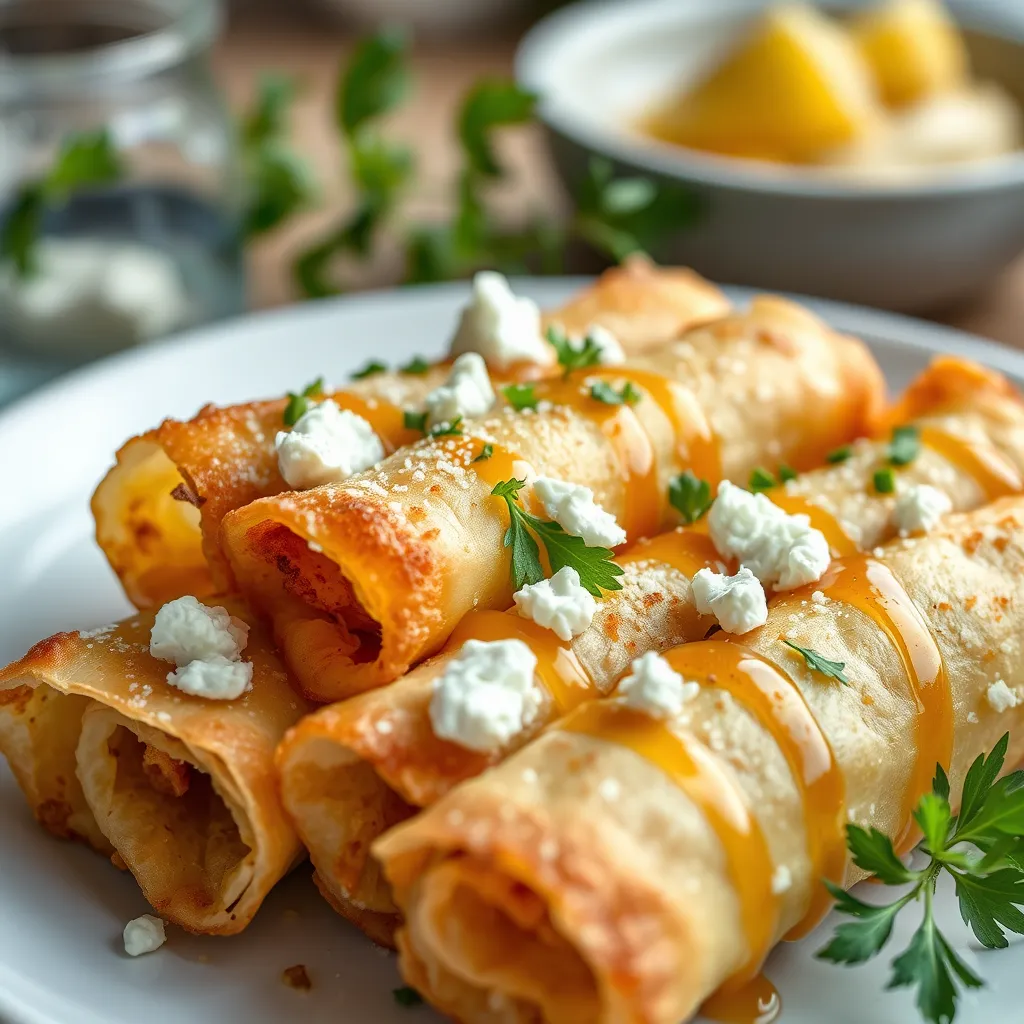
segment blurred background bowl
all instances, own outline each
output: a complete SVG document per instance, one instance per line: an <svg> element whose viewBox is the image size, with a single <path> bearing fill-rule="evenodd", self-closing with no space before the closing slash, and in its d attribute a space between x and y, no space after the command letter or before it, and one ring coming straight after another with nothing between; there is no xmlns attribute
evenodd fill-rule
<svg viewBox="0 0 1024 1024"><path fill-rule="evenodd" d="M947 306L978 291L1024 250L1024 151L946 170L922 180L891 182L844 181L819 169L773 166L699 153L643 136L633 125L652 105L714 65L751 20L769 4L764 0L616 0L568 6L540 22L523 40L516 57L519 82L542 95L540 115L547 128L556 165L570 187L580 180L591 156L605 156L619 171L640 173L687 186L699 201L700 213L694 223L681 228L657 257L693 266L713 279L807 293L898 310L920 312ZM1024 107L1024 4L1018 0L949 4L963 29L976 76L1000 83ZM852 5L832 2L820 5L840 12Z"/></svg>

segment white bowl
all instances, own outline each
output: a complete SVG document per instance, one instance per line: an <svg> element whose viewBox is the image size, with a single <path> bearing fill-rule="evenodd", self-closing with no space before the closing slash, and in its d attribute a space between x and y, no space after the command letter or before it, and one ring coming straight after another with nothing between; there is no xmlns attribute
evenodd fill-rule
<svg viewBox="0 0 1024 1024"><path fill-rule="evenodd" d="M639 114L712 64L767 0L615 0L566 7L540 22L523 40L515 61L519 82L541 95L540 117L547 126L556 163L571 189L593 155L605 156L623 173L639 173L690 188L702 203L698 221L677 231L655 256L691 265L712 278L915 312L961 300L989 282L1024 249L1024 151L943 171L916 181L866 182L841 179L820 169L786 168L703 154L644 137L633 127ZM975 0L951 5L965 32L978 78L1000 81L1024 107L1024 4L1017 0ZM826 7L850 7L826 0Z"/></svg>

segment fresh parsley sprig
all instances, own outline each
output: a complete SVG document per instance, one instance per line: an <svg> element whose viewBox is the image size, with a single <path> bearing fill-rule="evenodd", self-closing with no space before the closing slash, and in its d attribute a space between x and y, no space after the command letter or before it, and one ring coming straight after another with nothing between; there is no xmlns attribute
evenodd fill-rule
<svg viewBox="0 0 1024 1024"><path fill-rule="evenodd" d="M553 324L547 328L546 339L555 350L558 364L563 368L563 376L567 378L571 372L601 364L602 349L590 335L585 336L580 346L575 346L561 327Z"/></svg>
<svg viewBox="0 0 1024 1024"><path fill-rule="evenodd" d="M709 481L698 478L691 470L686 470L671 481L668 491L670 504L679 512L684 522L689 525L696 522L706 513L713 503Z"/></svg>
<svg viewBox="0 0 1024 1024"><path fill-rule="evenodd" d="M535 410L539 403L539 398L536 394L534 384L530 383L523 384L512 384L502 388L502 392L511 407L517 411L529 410Z"/></svg>
<svg viewBox="0 0 1024 1024"><path fill-rule="evenodd" d="M912 425L906 425L894 429L887 450L887 457L890 464L894 466L904 466L914 461L918 456L920 449L920 436L918 428Z"/></svg>
<svg viewBox="0 0 1024 1024"><path fill-rule="evenodd" d="M603 592L623 589L617 578L625 571L611 559L615 556L609 548L587 546L582 538L565 532L558 523L539 519L524 509L518 499L519 492L526 486L526 480L508 479L495 485L490 494L505 500L511 522L504 536L504 546L511 549L511 576L513 589L517 591L525 585L539 582L546 577L539 556L538 540L544 545L553 573L568 565L577 571L582 585L597 598Z"/></svg>
<svg viewBox="0 0 1024 1024"><path fill-rule="evenodd" d="M602 403L612 405L634 405L643 397L631 381L626 381L622 388L618 391L606 381L600 380L591 385L589 392L591 398Z"/></svg>
<svg viewBox="0 0 1024 1024"><path fill-rule="evenodd" d="M351 374L351 379L356 380L362 380L388 371L387 364L374 360L370 360L362 368L356 371Z"/></svg>
<svg viewBox="0 0 1024 1024"><path fill-rule="evenodd" d="M754 493L762 492L775 488L779 482L773 473L762 467L756 467L751 473L749 481L749 490Z"/></svg>
<svg viewBox="0 0 1024 1024"><path fill-rule="evenodd" d="M810 669L830 678L834 678L845 685L849 685L849 681L845 673L845 663L828 659L812 649L802 647L788 640L783 640L783 643L801 655Z"/></svg>
<svg viewBox="0 0 1024 1024"><path fill-rule="evenodd" d="M966 774L958 816L952 814L948 777L938 765L931 793L922 797L913 815L924 836L920 849L929 861L919 869L906 866L896 855L890 839L876 829L866 830L854 824L847 825L847 843L856 864L888 885L910 884L908 892L889 904L870 905L826 881L837 902L837 911L855 919L838 927L830 943L817 954L820 958L844 965L860 964L876 956L888 943L897 914L915 901L923 906L923 918L908 947L893 960L889 988L914 987L918 1010L929 1024L950 1024L955 1019L961 987L978 988L984 983L957 955L935 921L933 901L937 879L944 872L952 877L962 917L986 948L1004 948L1008 944L1006 932L1024 933L1024 770L999 778L1010 740L1007 733L987 757L979 755Z"/></svg>
<svg viewBox="0 0 1024 1024"><path fill-rule="evenodd" d="M292 428L304 414L308 412L311 404L310 399L322 396L324 392L324 378L320 376L304 388L301 393L288 392L288 401L283 414L284 425Z"/></svg>

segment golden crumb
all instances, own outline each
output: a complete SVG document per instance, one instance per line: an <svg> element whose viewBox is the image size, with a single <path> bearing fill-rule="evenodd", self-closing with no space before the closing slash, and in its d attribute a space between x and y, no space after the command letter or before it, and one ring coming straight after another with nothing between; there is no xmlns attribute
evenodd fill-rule
<svg viewBox="0 0 1024 1024"><path fill-rule="evenodd" d="M282 973L282 980L285 985L297 991L308 992L312 987L312 983L305 965L299 964L286 968Z"/></svg>

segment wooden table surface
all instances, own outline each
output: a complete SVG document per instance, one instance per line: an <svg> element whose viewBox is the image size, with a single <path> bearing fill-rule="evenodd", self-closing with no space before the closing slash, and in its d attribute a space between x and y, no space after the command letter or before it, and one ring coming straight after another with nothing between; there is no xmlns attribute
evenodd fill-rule
<svg viewBox="0 0 1024 1024"><path fill-rule="evenodd" d="M320 206L254 246L251 255L252 305L259 307L281 305L299 298L290 280L291 260L348 208L343 161L331 116L337 69L351 37L341 27L321 19L274 13L256 15L244 8L235 15L215 54L213 65L234 110L250 102L259 72L270 69L296 76L303 88L295 109L295 144L313 163L322 188ZM510 75L516 33L509 31L505 38L429 44L418 47L412 62L416 86L411 99L389 124L388 134L411 145L419 156L419 168L405 214L418 220L444 215L457 158L453 130L453 110L461 95L481 74ZM1024 349L1024 256L977 298L938 317L944 322ZM513 180L499 200L519 209L539 205L557 210L563 201L538 128L506 131L503 152ZM372 267L353 268L346 279L361 288L392 284L400 272L397 252L385 251Z"/></svg>

